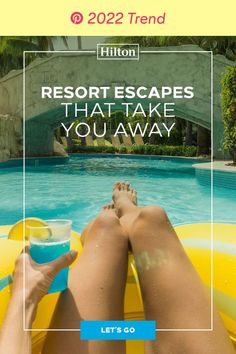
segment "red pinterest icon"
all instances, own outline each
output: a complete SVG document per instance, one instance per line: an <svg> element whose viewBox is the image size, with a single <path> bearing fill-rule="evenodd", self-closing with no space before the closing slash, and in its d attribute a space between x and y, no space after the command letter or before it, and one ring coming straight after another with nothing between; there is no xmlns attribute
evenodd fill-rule
<svg viewBox="0 0 236 354"><path fill-rule="evenodd" d="M72 13L70 18L72 23L77 24L81 24L83 21L83 14L80 12L74 12Z"/></svg>

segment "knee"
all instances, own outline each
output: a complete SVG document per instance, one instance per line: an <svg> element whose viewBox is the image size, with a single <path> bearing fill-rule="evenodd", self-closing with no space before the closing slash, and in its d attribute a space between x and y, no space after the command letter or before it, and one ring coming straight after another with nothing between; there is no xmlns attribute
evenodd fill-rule
<svg viewBox="0 0 236 354"><path fill-rule="evenodd" d="M166 222L168 219L167 215L164 209L159 206L145 206L141 211L139 215L139 219L140 219L143 221L161 223Z"/></svg>
<svg viewBox="0 0 236 354"><path fill-rule="evenodd" d="M96 227L100 229L114 228L115 227L120 225L118 217L115 216L117 215L109 215L101 213L96 219L95 222Z"/></svg>

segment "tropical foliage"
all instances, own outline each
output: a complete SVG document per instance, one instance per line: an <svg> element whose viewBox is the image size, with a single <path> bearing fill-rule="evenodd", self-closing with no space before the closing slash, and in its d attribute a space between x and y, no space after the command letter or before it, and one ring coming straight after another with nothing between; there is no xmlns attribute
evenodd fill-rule
<svg viewBox="0 0 236 354"><path fill-rule="evenodd" d="M25 51L50 50L54 50L54 44L55 38L53 37L40 36L34 37L36 36L14 37L5 36L0 38L0 77L5 76L10 70L17 69L22 69L23 53ZM61 38L66 48L68 48L67 37L63 36ZM28 61L33 60L35 56L32 54L31 56L27 56Z"/></svg>
<svg viewBox="0 0 236 354"><path fill-rule="evenodd" d="M116 153L125 154L129 153L129 154L152 155L178 156L197 157L197 146L182 146L156 145L152 145L148 144L139 146L135 145L131 146L123 146L119 147L109 146L93 146L79 145L74 145L73 152L84 153Z"/></svg>
<svg viewBox="0 0 236 354"><path fill-rule="evenodd" d="M127 36L125 37L113 37L112 43L137 43L143 47L151 47L174 46L191 44L193 45L197 45L205 50L212 50L214 54L221 54L225 56L231 60L236 60L236 37L212 36L203 37L195 36L164 36L134 37ZM111 39L108 40L111 42Z"/></svg>
<svg viewBox="0 0 236 354"><path fill-rule="evenodd" d="M227 68L226 72L222 81L222 107L223 111L224 129L224 148L228 150L231 154L233 158L234 162L236 162L236 66Z"/></svg>

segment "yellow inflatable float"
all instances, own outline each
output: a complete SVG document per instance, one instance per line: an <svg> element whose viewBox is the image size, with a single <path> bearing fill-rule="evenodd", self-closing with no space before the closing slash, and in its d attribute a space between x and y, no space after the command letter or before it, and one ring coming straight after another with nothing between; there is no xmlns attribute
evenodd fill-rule
<svg viewBox="0 0 236 354"><path fill-rule="evenodd" d="M214 279L213 287L214 291L214 301L220 313L231 338L236 346L236 225L230 224L213 224L214 242L214 255L213 259ZM192 224L174 227L187 253L206 286L210 289L211 283L211 224ZM19 235L23 233L22 223L17 223L14 227L10 226L0 226L0 327L4 319L10 295L10 288L12 280L11 275L13 271L16 258L22 250L22 241L18 240ZM125 319L139 320L144 318L141 295L138 283L138 279L132 255L130 255L125 300ZM33 354L40 354L46 332L39 329L48 328L59 295L54 293L46 296L40 303L37 317L34 323L34 328L40 330L32 332L33 340ZM143 341L127 341L127 354L144 354L144 345ZM80 240L80 236L77 232L72 231L72 237L71 247L78 250L79 255L82 250L82 246ZM32 218L25 222L36 225L42 221L40 219Z"/></svg>

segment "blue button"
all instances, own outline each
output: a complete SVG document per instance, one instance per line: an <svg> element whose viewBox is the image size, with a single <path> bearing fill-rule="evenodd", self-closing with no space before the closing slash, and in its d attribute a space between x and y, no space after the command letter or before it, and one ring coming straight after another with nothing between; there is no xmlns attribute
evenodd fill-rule
<svg viewBox="0 0 236 354"><path fill-rule="evenodd" d="M83 340L156 340L156 325L155 321L146 321L141 321L81 321L81 329L80 338Z"/></svg>

